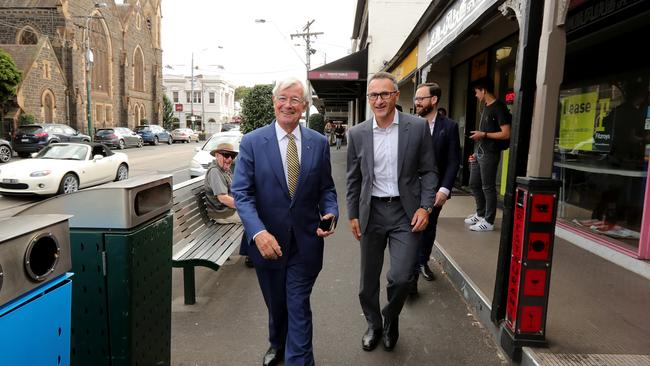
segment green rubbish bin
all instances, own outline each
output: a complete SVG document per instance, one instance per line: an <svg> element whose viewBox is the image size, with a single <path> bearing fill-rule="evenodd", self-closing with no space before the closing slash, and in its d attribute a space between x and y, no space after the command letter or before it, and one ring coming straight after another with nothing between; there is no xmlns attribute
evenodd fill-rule
<svg viewBox="0 0 650 366"><path fill-rule="evenodd" d="M74 273L72 304L72 365L82 366L121 365L170 365L171 333L171 265L173 233L172 198L172 180L170 175L150 175L112 183L43 201L17 214L24 215L51 213L66 213L74 216L70 220L70 234L72 269Z"/></svg>

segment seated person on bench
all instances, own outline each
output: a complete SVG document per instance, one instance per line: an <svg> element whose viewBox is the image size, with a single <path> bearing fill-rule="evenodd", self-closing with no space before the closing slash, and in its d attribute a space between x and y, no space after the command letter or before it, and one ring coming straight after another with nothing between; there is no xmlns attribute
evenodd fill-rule
<svg viewBox="0 0 650 366"><path fill-rule="evenodd" d="M235 203L231 193L232 173L230 169L233 161L237 155L237 151L235 151L232 144L226 143L222 143L209 153L216 158L210 164L206 173L204 183L206 195L206 205L208 216L216 222L222 224L237 223L241 223L241 220L236 212Z"/></svg>

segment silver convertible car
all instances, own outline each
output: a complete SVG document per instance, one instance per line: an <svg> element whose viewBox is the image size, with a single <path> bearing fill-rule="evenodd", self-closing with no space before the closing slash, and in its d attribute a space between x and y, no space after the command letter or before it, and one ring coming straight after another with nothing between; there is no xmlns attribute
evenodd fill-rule
<svg viewBox="0 0 650 366"><path fill-rule="evenodd" d="M125 153L113 152L103 144L91 143L58 143L49 145L44 148L31 159L25 159L0 166L0 195L47 195L71 193L83 188L108 182L128 179L129 172L128 157Z"/></svg>

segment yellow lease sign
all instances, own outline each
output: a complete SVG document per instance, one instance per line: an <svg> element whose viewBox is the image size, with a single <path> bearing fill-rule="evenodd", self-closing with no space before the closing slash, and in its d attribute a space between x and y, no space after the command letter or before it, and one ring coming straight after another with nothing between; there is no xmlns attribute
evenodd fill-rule
<svg viewBox="0 0 650 366"><path fill-rule="evenodd" d="M590 92L571 96L560 99L561 106L560 113L559 147L563 149L575 149L591 151L593 146L593 139L595 126L596 108L598 101L598 92Z"/></svg>

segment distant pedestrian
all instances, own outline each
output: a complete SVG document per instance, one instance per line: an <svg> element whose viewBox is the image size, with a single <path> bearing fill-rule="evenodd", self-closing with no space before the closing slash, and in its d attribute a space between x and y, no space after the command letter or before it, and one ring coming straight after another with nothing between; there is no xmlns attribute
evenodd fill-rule
<svg viewBox="0 0 650 366"><path fill-rule="evenodd" d="M476 202L476 212L465 219L465 223L470 224L469 229L473 231L493 231L496 214L497 193L496 188L496 177L501 155L502 147L507 146L510 137L511 123L511 116L505 104L494 96L494 82L488 78L478 79L473 84L476 98L484 105L480 114L478 129L470 132L470 138L475 141L475 153L469 157L470 171L469 184Z"/></svg>
<svg viewBox="0 0 650 366"><path fill-rule="evenodd" d="M438 114L439 114L444 117L447 117L447 110L445 108L441 107L439 108L438 109Z"/></svg>
<svg viewBox="0 0 650 366"><path fill-rule="evenodd" d="M333 131L332 123L329 121L325 124L324 133L329 146L331 139Z"/></svg>
<svg viewBox="0 0 650 366"><path fill-rule="evenodd" d="M362 338L362 350L371 351L382 341L385 350L390 351L395 347L399 336L399 317L414 277L413 270L416 263L421 232L426 228L434 199L434 189L438 184L430 131L424 119L397 111L396 104L399 94L397 81L393 75L385 72L378 72L371 77L367 89L368 101L373 112L373 117L351 128L348 135L347 176L347 205L351 229L355 239L360 240L361 260L361 277L359 295L360 302L368 327ZM390 254L387 290L388 303L380 310L380 280L386 245Z"/></svg>
<svg viewBox="0 0 650 366"><path fill-rule="evenodd" d="M342 142L346 132L345 127L341 124L337 124L337 126L334 131L335 136L336 140L336 149L338 150L341 148Z"/></svg>
<svg viewBox="0 0 650 366"><path fill-rule="evenodd" d="M439 113L440 109L438 106L442 93L441 89L437 83L424 83L417 87L414 99L414 105L419 116L425 118L428 122L437 169L440 178L436 187L435 199L432 203L433 210L429 217L429 222L421 237L418 262L415 268L415 279L409 292L413 295L417 294L417 281L420 273L426 281L434 281L434 275L428 264L436 236L437 221L443 206L450 197L454 182L460 166L461 153L460 149L459 128L456 122Z"/></svg>

